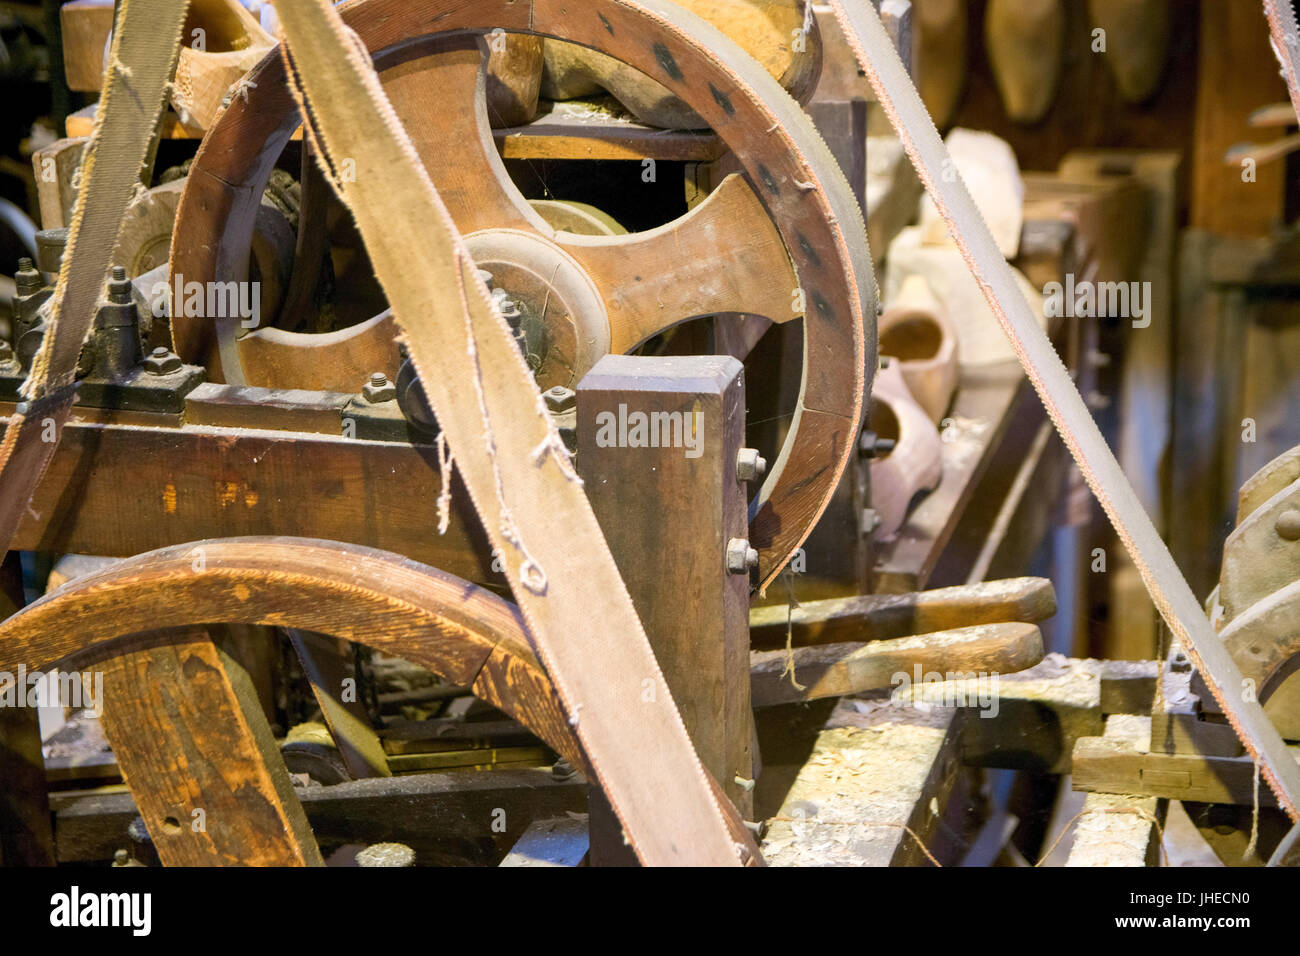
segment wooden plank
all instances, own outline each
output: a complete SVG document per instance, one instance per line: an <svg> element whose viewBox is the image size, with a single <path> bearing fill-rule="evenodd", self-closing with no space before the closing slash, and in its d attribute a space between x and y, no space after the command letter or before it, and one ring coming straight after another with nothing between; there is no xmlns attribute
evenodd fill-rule
<svg viewBox="0 0 1300 956"><path fill-rule="evenodd" d="M790 655L783 651L764 651L751 653L751 681L753 706L758 707L846 695L896 686L901 676L908 680L918 667L922 673L1014 673L1042 661L1042 638L1034 624L1001 623L867 643L826 644L796 649Z"/></svg>
<svg viewBox="0 0 1300 956"><path fill-rule="evenodd" d="M1256 139L1248 118L1257 107L1283 98L1287 91L1279 75L1277 61L1270 48L1268 26L1258 4L1244 9L1232 4L1205 2L1200 4L1199 60L1191 177L1191 226L1224 235L1241 236L1268 236L1283 220L1285 196L1285 163L1256 164L1253 181L1244 181L1242 165L1226 163L1224 158L1230 147Z"/></svg>
<svg viewBox="0 0 1300 956"><path fill-rule="evenodd" d="M488 549L457 478L453 491L452 523L446 535L437 535L440 480L434 447L366 441L290 432L234 431L203 427L169 429L68 422L54 458L35 495L14 542L14 549L124 557L175 544L234 535L285 534L362 544L407 556L470 580L505 584L491 569Z"/></svg>
<svg viewBox="0 0 1300 956"><path fill-rule="evenodd" d="M753 778L752 715L750 700L748 612L750 574L727 573L727 549L746 538L748 486L738 477L738 456L744 442L744 368L735 358L704 356L661 358L607 356L578 385L579 469L622 577L627 584L666 681L704 765L746 819L752 815L752 797L735 780ZM635 422L643 414L646 422L677 420L679 441L663 431L665 447L636 447L606 426L611 421ZM593 861L603 861L602 812L593 807ZM652 677L643 687L648 694L656 693Z"/></svg>
<svg viewBox="0 0 1300 956"><path fill-rule="evenodd" d="M1148 744L1099 736L1082 737L1075 743L1073 755L1073 789L1092 792L1136 794L1191 801L1251 805L1254 800L1255 764L1250 756L1228 757L1198 754L1146 752ZM1276 797L1267 785L1260 785L1258 797L1260 807L1277 807ZM1291 747L1292 755L1300 762L1300 748Z"/></svg>
<svg viewBox="0 0 1300 956"><path fill-rule="evenodd" d="M1052 582L1039 578L1014 578L905 594L877 594L804 602L791 609L787 604L756 607L750 613L751 644L758 650L785 646L788 620L793 644L798 646L858 640L883 640L983 624L1010 622L1036 623L1051 617L1057 609Z"/></svg>
<svg viewBox="0 0 1300 956"><path fill-rule="evenodd" d="M389 776L391 772L381 741L371 725L367 709L361 697L352 649L348 642L325 635L288 628L286 633L303 667L314 696L348 770L354 779Z"/></svg>
<svg viewBox="0 0 1300 956"><path fill-rule="evenodd" d="M323 865L321 855L245 671L219 650L204 631L189 631L150 636L129 652L102 661L105 694L104 729L164 865Z"/></svg>
<svg viewBox="0 0 1300 956"><path fill-rule="evenodd" d="M962 767L959 750L961 716L953 709L896 708L882 701L841 701L821 730L776 815L770 818L761 849L772 866L931 866L927 852L947 866L965 854L971 814L966 802L972 773Z"/></svg>
<svg viewBox="0 0 1300 956"><path fill-rule="evenodd" d="M558 782L548 769L502 769L489 772L463 771L350 781L327 787L310 787L296 790L317 839L323 843L357 843L447 841L494 841L503 851L520 838L532 821L586 811L588 786L581 776ZM64 792L52 795L59 863L111 860L114 850L126 845L126 828L138 813L132 795L120 787L91 792Z"/></svg>
<svg viewBox="0 0 1300 956"><path fill-rule="evenodd" d="M641 125L609 100L596 101L579 100L560 103L543 103L539 116L525 126L492 130L501 156L506 159L623 160L690 161L707 162L715 160L727 150L720 139L710 131L664 130Z"/></svg>
<svg viewBox="0 0 1300 956"><path fill-rule="evenodd" d="M114 15L114 0L72 0L63 4L59 10L64 69L68 88L73 91L86 92L98 92L102 84L103 66L106 44L113 27Z"/></svg>

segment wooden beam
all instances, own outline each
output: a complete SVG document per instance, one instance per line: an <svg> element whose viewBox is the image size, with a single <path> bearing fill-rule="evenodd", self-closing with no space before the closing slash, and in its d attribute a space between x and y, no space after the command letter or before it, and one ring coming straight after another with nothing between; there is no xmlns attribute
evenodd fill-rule
<svg viewBox="0 0 1300 956"><path fill-rule="evenodd" d="M125 557L171 545L235 535L296 534L317 539L362 544L409 557L469 580L505 584L492 570L484 536L458 478L454 478L451 526L446 535L438 535L437 501L441 486L434 447L291 432L223 429L201 427L163 428L70 421L62 431L62 440L24 518L13 545L15 549Z"/></svg>
<svg viewBox="0 0 1300 956"><path fill-rule="evenodd" d="M1267 236L1283 222L1285 195L1285 163L1256 163L1253 178L1248 182L1241 165L1224 161L1229 148L1256 139L1248 118L1258 107L1286 97L1286 88L1280 77L1276 58L1270 48L1268 26L1259 4L1242 6L1230 3L1204 2L1200 3L1200 27L1190 226L1223 235L1242 236Z"/></svg>
<svg viewBox="0 0 1300 956"><path fill-rule="evenodd" d="M313 693L348 771L354 779L390 776L391 772L383 746L369 719L369 714L360 693L352 648L349 643L330 636L288 628L286 633L304 669Z"/></svg>
<svg viewBox="0 0 1300 956"><path fill-rule="evenodd" d="M1137 794L1198 802L1253 804L1255 763L1249 756L1227 757L1200 754L1147 752L1147 744L1101 736L1082 737L1075 743L1073 755L1073 785L1075 789L1092 792ZM1277 807L1276 798L1267 784L1261 784L1258 795L1260 807ZM1291 752L1300 762L1300 748L1292 747Z"/></svg>
<svg viewBox="0 0 1300 956"><path fill-rule="evenodd" d="M772 866L931 866L930 854L945 866L957 862L966 852L970 835L962 831L971 824L970 803L978 772L963 767L960 754L962 714L951 708L924 710L894 707L884 701L858 701L854 707L843 701L817 735L811 753L800 768L777 814L770 818L761 851Z"/></svg>
<svg viewBox="0 0 1300 956"><path fill-rule="evenodd" d="M1073 829L1066 867L1142 867L1160 865L1160 834L1168 801L1145 795L1089 793L1084 800L1082 816L1068 825ZM1104 733L1106 738L1126 740L1135 746L1141 746L1145 729L1142 720L1127 716L1116 716L1107 720Z"/></svg>
<svg viewBox="0 0 1300 956"><path fill-rule="evenodd" d="M596 514L670 689L701 759L745 818L752 816L752 797L735 780L753 778L752 717L750 698L748 609L750 574L728 572L726 552L747 538L747 486L738 475L738 455L744 443L744 367L732 357L701 356L660 358L606 356L581 382L578 389L579 468ZM679 441L664 433L666 447L636 447L629 429L619 441L617 422L636 422L641 415L651 429L656 421L677 421ZM593 804L593 862L602 862L601 811ZM646 693L662 692L647 674Z"/></svg>
<svg viewBox="0 0 1300 956"><path fill-rule="evenodd" d="M104 729L164 865L256 865L289 866L324 865L320 852L246 673L231 658L220 652L204 631L189 631L150 636L136 648L101 662L105 698Z"/></svg>
<svg viewBox="0 0 1300 956"><path fill-rule="evenodd" d="M586 811L588 786L581 776L558 782L549 770L532 768L434 773L353 781L326 787L310 787L296 790L312 828L321 844L444 841L493 842L503 851L517 841L533 821ZM111 860L115 849L125 846L127 827L139 812L131 795L120 787L104 792L66 792L52 796L60 863Z"/></svg>

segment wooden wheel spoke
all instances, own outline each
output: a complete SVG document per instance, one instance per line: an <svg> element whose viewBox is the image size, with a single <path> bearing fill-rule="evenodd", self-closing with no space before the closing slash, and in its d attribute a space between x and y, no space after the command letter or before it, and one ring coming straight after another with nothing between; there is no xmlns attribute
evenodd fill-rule
<svg viewBox="0 0 1300 956"><path fill-rule="evenodd" d="M246 672L201 630L140 635L128 651L103 661L104 729L163 865L323 866L319 850Z"/></svg>
<svg viewBox="0 0 1300 956"><path fill-rule="evenodd" d="M607 303L613 353L624 353L652 336L690 317L724 314L758 315L779 323L798 318L798 282L785 247L766 210L743 177L732 174L699 206L682 218L654 230L622 236L594 237L558 234L555 239L589 273Z"/></svg>
<svg viewBox="0 0 1300 956"><path fill-rule="evenodd" d="M551 230L529 206L510 179L493 141L487 114L485 58L474 36L460 36L412 43L386 53L376 60L384 89L462 235L489 228L532 229L550 236Z"/></svg>

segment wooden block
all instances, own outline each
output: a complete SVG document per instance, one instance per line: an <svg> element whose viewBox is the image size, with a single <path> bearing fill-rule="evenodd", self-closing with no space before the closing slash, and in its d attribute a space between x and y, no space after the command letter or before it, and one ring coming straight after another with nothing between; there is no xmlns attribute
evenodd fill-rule
<svg viewBox="0 0 1300 956"><path fill-rule="evenodd" d="M1067 867L1138 867L1159 865L1159 827L1165 818L1167 801L1151 796L1120 794L1089 793L1084 801L1082 816L1075 820ZM1136 747L1142 743L1144 729L1139 722L1116 717L1107 721L1104 736L1112 739L1127 740Z"/></svg>
<svg viewBox="0 0 1300 956"><path fill-rule="evenodd" d="M788 620L795 646L851 641L882 640L976 625L1009 622L1036 623L1052 616L1057 608L1051 582L1041 578L1016 578L903 594L878 594L805 602L791 609L785 603L754 608L750 613L751 641L756 648L784 647Z"/></svg>
<svg viewBox="0 0 1300 956"><path fill-rule="evenodd" d="M431 447L290 432L67 423L59 448L14 539L14 549L127 557L168 545L236 535L285 534L361 544L404 555L472 581L491 582L490 558L476 520L465 521L468 500L455 478L451 527L445 536L437 535L437 500L440 484L435 450Z"/></svg>
<svg viewBox="0 0 1300 956"><path fill-rule="evenodd" d="M47 230L69 226L76 199L79 171L87 140L84 136L59 140L33 153L32 159L38 194L42 228Z"/></svg>
<svg viewBox="0 0 1300 956"><path fill-rule="evenodd" d="M703 762L747 819L752 811L751 798L735 778L753 779L748 630L749 574L728 574L726 556L729 542L747 539L747 485L737 477L737 458L744 441L744 368L735 358L706 356L651 358L615 355L602 358L578 387L579 468L594 509L670 689ZM593 862L601 860L600 812L593 804ZM654 680L647 676L647 693L655 693Z"/></svg>
<svg viewBox="0 0 1300 956"><path fill-rule="evenodd" d="M246 673L233 660L219 651L204 631L143 635L132 649L101 662L105 693L104 728L163 865L323 865L320 852Z"/></svg>
<svg viewBox="0 0 1300 956"><path fill-rule="evenodd" d="M1254 799L1254 762L1249 756L1231 757L1178 753L1171 754L1146 752L1147 744L1127 738L1083 737L1075 743L1073 755L1073 789L1091 792L1136 794L1202 802L1252 805ZM1277 803L1271 789L1261 781L1259 792L1259 806L1275 807ZM1291 748L1293 754L1300 760L1300 748ZM1149 718L1130 718L1147 722L1149 739Z"/></svg>
<svg viewBox="0 0 1300 956"><path fill-rule="evenodd" d="M113 28L114 16L114 0L71 0L60 7L60 19L64 68L68 87L73 91L86 92L97 92L101 89L106 42Z"/></svg>
<svg viewBox="0 0 1300 956"><path fill-rule="evenodd" d="M968 848L961 832L968 819L954 825L949 812L960 807L962 817L971 817L965 801L971 773L962 767L960 756L960 713L949 708L935 708L925 712L910 708L896 708L882 701L841 701L815 740L811 753L799 770L777 814L770 819L761 850L771 866L931 866L930 853L946 866L958 861Z"/></svg>
<svg viewBox="0 0 1300 956"><path fill-rule="evenodd" d="M782 650L751 653L751 691L753 706L758 707L852 694L896 686L902 677L909 680L918 667L921 673L1011 673L1034 665L1043 658L1042 641L1038 628L1033 624L1005 623L978 626L884 641L821 645L798 649L788 654Z"/></svg>

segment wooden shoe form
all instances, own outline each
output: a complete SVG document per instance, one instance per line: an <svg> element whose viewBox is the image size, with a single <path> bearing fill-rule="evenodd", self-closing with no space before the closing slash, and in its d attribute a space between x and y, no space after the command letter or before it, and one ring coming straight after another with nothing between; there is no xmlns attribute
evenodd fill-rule
<svg viewBox="0 0 1300 956"><path fill-rule="evenodd" d="M917 496L936 488L942 476L942 442L937 430L924 410L908 390L899 363L891 362L877 373L872 390L869 426L879 438L895 440L896 444L892 451L878 455L870 461L871 505L880 519L874 535L879 542L893 541L903 526L908 512Z"/></svg>
<svg viewBox="0 0 1300 956"><path fill-rule="evenodd" d="M911 394L935 425L941 422L951 402L958 379L958 365L956 332L923 277L913 275L903 285L898 297L885 308L879 323L879 353L894 359Z"/></svg>

